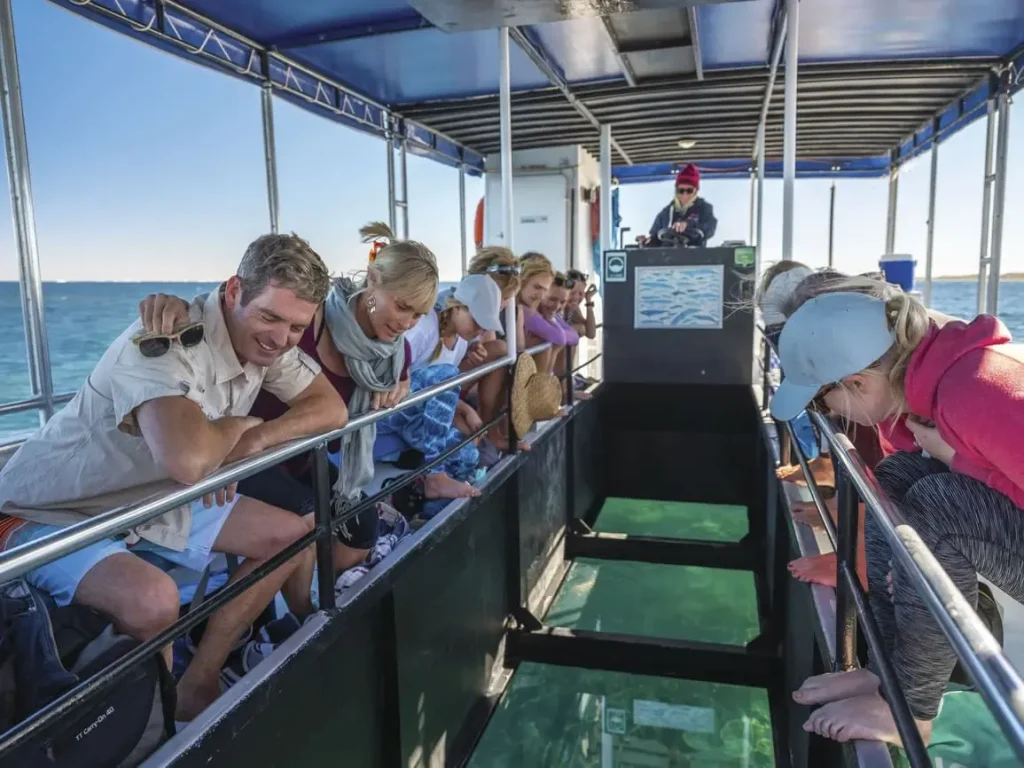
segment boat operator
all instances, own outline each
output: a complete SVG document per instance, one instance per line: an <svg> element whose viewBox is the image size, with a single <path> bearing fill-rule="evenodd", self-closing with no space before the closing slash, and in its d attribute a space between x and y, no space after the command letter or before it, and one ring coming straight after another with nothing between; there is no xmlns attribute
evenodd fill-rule
<svg viewBox="0 0 1024 768"><path fill-rule="evenodd" d="M715 232L717 224L712 205L698 195L700 184L700 170L692 163L684 166L677 175L675 183L675 196L670 204L660 211L653 223L649 234L637 236L637 243L649 246L668 245L672 243L662 243L658 233L668 229L674 230L679 244L695 247L704 247Z"/></svg>

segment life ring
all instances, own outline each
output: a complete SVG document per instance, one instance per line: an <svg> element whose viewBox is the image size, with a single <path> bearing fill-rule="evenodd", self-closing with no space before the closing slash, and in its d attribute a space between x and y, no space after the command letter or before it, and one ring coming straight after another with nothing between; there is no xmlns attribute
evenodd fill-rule
<svg viewBox="0 0 1024 768"><path fill-rule="evenodd" d="M484 233L484 199L482 196L475 211L474 230L474 240L476 248L479 249L483 247Z"/></svg>

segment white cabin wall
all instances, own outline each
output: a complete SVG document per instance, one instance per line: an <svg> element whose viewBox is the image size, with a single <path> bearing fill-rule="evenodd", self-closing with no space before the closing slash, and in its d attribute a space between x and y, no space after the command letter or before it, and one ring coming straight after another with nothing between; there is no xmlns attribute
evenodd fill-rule
<svg viewBox="0 0 1024 768"><path fill-rule="evenodd" d="M514 244L517 255L531 250L545 253L558 271L564 271L573 265L590 272L592 240L590 230L590 205L581 201L579 179L583 180L584 186L593 187L599 183L599 163L577 144L517 151L513 153L513 192ZM500 157L496 153L486 158L484 243L498 243L501 234L500 181ZM570 220L571 196L575 197L575 221Z"/></svg>

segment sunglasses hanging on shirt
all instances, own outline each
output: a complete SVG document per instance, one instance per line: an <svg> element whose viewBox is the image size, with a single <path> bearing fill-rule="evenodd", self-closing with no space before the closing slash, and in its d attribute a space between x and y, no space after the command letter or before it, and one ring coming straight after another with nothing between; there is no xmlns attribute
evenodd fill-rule
<svg viewBox="0 0 1024 768"><path fill-rule="evenodd" d="M153 333L144 333L138 334L132 338L132 342L137 346L141 355L148 358L161 357L169 351L173 342L178 341L183 348L190 348L202 343L204 336L204 323L192 323L171 334Z"/></svg>

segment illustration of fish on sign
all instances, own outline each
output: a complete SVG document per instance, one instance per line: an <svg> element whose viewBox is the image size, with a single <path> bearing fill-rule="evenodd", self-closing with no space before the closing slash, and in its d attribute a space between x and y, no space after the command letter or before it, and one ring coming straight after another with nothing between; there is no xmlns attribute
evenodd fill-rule
<svg viewBox="0 0 1024 768"><path fill-rule="evenodd" d="M723 321L724 269L723 265L681 265L662 267L636 267L634 323L634 329L721 329Z"/></svg>

